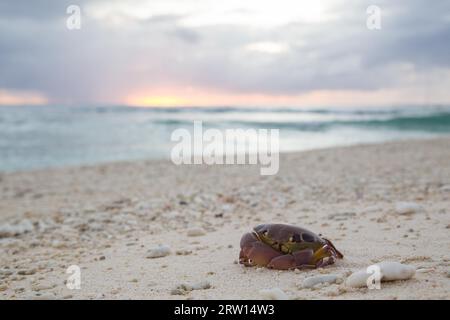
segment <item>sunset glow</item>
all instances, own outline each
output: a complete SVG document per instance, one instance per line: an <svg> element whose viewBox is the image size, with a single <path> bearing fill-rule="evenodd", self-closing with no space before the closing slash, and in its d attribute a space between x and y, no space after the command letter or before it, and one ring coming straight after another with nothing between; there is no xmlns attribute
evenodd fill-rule
<svg viewBox="0 0 450 320"><path fill-rule="evenodd" d="M240 94L210 90L199 88L179 89L181 88L164 89L160 91L147 91L152 93L139 93L129 96L123 100L122 104L140 107L195 107L226 106L253 107L257 106L266 107L320 107L339 106L344 107L377 106L389 104L393 105L412 104L423 104L438 103L446 98L446 90L434 89L428 89L426 93L416 90L412 87L406 87L401 89L359 90L315 90L301 94L289 95L272 95L260 93L248 94Z"/></svg>
<svg viewBox="0 0 450 320"><path fill-rule="evenodd" d="M13 106L18 105L43 105L48 103L48 99L39 93L32 92L14 91L0 90L0 105L9 105Z"/></svg>
<svg viewBox="0 0 450 320"><path fill-rule="evenodd" d="M157 107L184 106L290 106L301 107L341 105L345 106L450 104L450 67L448 62L449 42L440 40L449 38L448 1L431 6L418 1L404 6L397 1L380 0L376 3L381 13L380 29L372 30L367 25L369 3L356 0L325 0L318 2L303 0L230 0L221 2L205 0L115 0L107 1L94 0L79 3L82 23L79 30L68 30L66 24L68 17L63 4L47 12L39 4L17 7L0 4L0 105L44 104L153 106ZM46 35L37 41L35 34ZM28 33L28 25L34 32Z"/></svg>
<svg viewBox="0 0 450 320"><path fill-rule="evenodd" d="M136 97L130 98L126 100L125 104L135 106L139 106L146 107L150 106L157 107L161 107L182 106L191 103L179 97L171 96L142 96L140 97Z"/></svg>

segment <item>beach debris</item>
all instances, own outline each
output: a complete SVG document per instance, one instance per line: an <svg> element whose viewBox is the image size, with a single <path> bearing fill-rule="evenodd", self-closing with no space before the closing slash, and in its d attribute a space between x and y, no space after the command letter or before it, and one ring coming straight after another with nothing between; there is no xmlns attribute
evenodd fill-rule
<svg viewBox="0 0 450 320"><path fill-rule="evenodd" d="M380 206L376 205L371 205L373 206L368 206L362 209L361 212L364 213L373 213L382 211L382 208Z"/></svg>
<svg viewBox="0 0 450 320"><path fill-rule="evenodd" d="M56 284L46 283L42 283L38 284L33 284L32 286L32 290L35 291L43 291L52 289L56 287Z"/></svg>
<svg viewBox="0 0 450 320"><path fill-rule="evenodd" d="M321 275L309 277L305 279L304 280L302 284L302 288L312 288L319 284L331 284L340 282L342 279L341 277L335 274L328 274L324 275Z"/></svg>
<svg viewBox="0 0 450 320"><path fill-rule="evenodd" d="M343 212L341 213L336 213L328 215L328 219L338 221L343 221L348 220L348 219L356 216L356 213L354 212Z"/></svg>
<svg viewBox="0 0 450 320"><path fill-rule="evenodd" d="M171 250L169 246L167 245L159 245L155 247L148 250L146 258L157 258L164 257L170 254L171 252Z"/></svg>
<svg viewBox="0 0 450 320"><path fill-rule="evenodd" d="M188 255L192 254L192 250L182 249L176 251L176 255Z"/></svg>
<svg viewBox="0 0 450 320"><path fill-rule="evenodd" d="M424 208L420 205L416 203L412 202L397 202L395 206L395 212L400 215L406 215L418 213L424 211Z"/></svg>
<svg viewBox="0 0 450 320"><path fill-rule="evenodd" d="M176 286L176 288L172 289L170 293L172 295L185 295L194 290L202 290L209 289L212 287L210 282L205 280L197 283L193 284L182 283Z"/></svg>
<svg viewBox="0 0 450 320"><path fill-rule="evenodd" d="M346 279L345 284L350 287L362 287L367 286L367 279L369 278L370 274L365 270L359 270L353 273Z"/></svg>
<svg viewBox="0 0 450 320"><path fill-rule="evenodd" d="M385 261L380 263L374 264L380 268L380 281L384 282L385 281L406 280L412 278L416 272L416 268L410 265L402 264L398 262ZM367 286L367 279L373 274L364 270L360 270L351 274L346 280L346 285L352 287L362 287Z"/></svg>
<svg viewBox="0 0 450 320"><path fill-rule="evenodd" d="M170 292L171 295L185 295L189 293L189 291L187 291L177 288L173 289Z"/></svg>
<svg viewBox="0 0 450 320"><path fill-rule="evenodd" d="M202 236L206 234L205 230L201 228L197 227L189 229L188 228L187 235L187 236L191 237Z"/></svg>
<svg viewBox="0 0 450 320"><path fill-rule="evenodd" d="M26 299L33 300L56 300L56 298L54 294L46 294L40 295L42 294L37 294L33 296L31 296L28 298Z"/></svg>
<svg viewBox="0 0 450 320"><path fill-rule="evenodd" d="M119 292L120 294L121 288L114 288L109 292L113 295L117 295Z"/></svg>
<svg viewBox="0 0 450 320"><path fill-rule="evenodd" d="M22 269L24 270L20 270L16 273L19 275L32 275L36 273L36 269Z"/></svg>
<svg viewBox="0 0 450 320"><path fill-rule="evenodd" d="M18 222L19 223L11 224L7 223L2 225L0 225L0 238L14 237L25 233L33 231L34 227L31 221L27 219L22 220Z"/></svg>
<svg viewBox="0 0 450 320"><path fill-rule="evenodd" d="M416 270L416 273L430 273L435 271L435 269L433 268L420 268Z"/></svg>
<svg viewBox="0 0 450 320"><path fill-rule="evenodd" d="M403 264L397 262L385 261L387 262L382 262L378 264L380 267L382 274L382 280L386 281L405 280L412 278L415 274L416 269L414 266Z"/></svg>
<svg viewBox="0 0 450 320"><path fill-rule="evenodd" d="M282 290L279 288L272 288L270 289L263 289L259 291L259 293L263 299L268 300L289 300L289 298L287 294Z"/></svg>
<svg viewBox="0 0 450 320"><path fill-rule="evenodd" d="M13 274L13 271L12 271L8 269L4 268L5 269L0 269L0 276L9 276Z"/></svg>
<svg viewBox="0 0 450 320"><path fill-rule="evenodd" d="M303 228L290 225L280 224L261 224L254 228L252 232L244 234L241 239L240 244L241 249L238 261L248 267L252 266L265 267L272 269L286 270L306 267L313 268L324 267L334 263L336 259L344 258L343 256L334 246L329 240L320 237L314 233Z"/></svg>
<svg viewBox="0 0 450 320"><path fill-rule="evenodd" d="M380 212L383 212L383 208L377 205L372 205L374 206L368 206L364 208L359 212L361 213L372 214Z"/></svg>

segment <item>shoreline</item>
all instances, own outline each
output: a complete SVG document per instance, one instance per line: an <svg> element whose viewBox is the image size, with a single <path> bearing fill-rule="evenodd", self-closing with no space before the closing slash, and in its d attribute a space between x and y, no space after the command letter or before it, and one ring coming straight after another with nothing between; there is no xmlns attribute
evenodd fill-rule
<svg viewBox="0 0 450 320"><path fill-rule="evenodd" d="M261 299L260 290L278 287L293 299L450 299L450 279L448 273L450 262L448 230L450 222L450 142L448 138L418 139L335 147L280 154L280 172L274 176L259 176L259 166L175 166L167 160L141 160L7 173L0 173L0 299L46 298L51 299ZM295 224L326 235L346 257L327 268L296 272L249 268L237 264L240 236L258 224L280 222ZM344 284L335 284L312 290L298 287L306 277L324 274L336 274L343 277L370 264L386 260L408 263L420 270L413 279L383 284L381 290L347 288ZM63 282L69 277L65 270L71 265L79 265L81 269L81 290L69 290ZM425 211L405 215L397 214L395 208L397 202L413 202L423 207ZM178 295L173 290L180 284L195 284L206 280L211 288L202 288ZM160 244L170 246L170 254L160 258L147 258L151 249Z"/></svg>
<svg viewBox="0 0 450 320"><path fill-rule="evenodd" d="M86 163L69 165L53 166L29 169L30 170L22 170L4 171L0 170L0 177L4 175L25 174L31 174L46 171L56 171L73 170L97 167L118 165L137 164L145 163L150 165L155 164L171 164L171 160L167 158L142 158L138 159L122 160L95 162L97 163ZM342 149L360 147L366 147L407 142L423 142L450 139L450 134L442 134L433 138L429 136L409 138L406 137L383 141L371 142L362 142L322 147L301 150L279 151L280 157L285 155L300 154L319 151L323 151L337 149ZM199 165L205 165L204 163Z"/></svg>

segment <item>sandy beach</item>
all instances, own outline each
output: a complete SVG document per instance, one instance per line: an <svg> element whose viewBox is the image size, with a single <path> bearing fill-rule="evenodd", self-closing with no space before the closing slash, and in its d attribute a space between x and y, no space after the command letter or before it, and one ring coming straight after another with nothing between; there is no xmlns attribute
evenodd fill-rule
<svg viewBox="0 0 450 320"><path fill-rule="evenodd" d="M290 299L450 299L450 138L396 142L319 150L280 155L280 172L274 176L260 176L258 166L176 166L166 161L144 161L0 174L0 299L261 299L261 289L281 288ZM240 237L260 223L293 223L330 238L345 257L329 267L313 270L277 271L260 268L247 268L237 263ZM414 266L417 270L414 278L404 281L382 282L380 290L348 287L344 281L309 289L301 287L304 278L325 274L334 274L345 280L352 272L381 261L395 261ZM64 283L70 275L65 272L71 264L81 267L81 290L69 290ZM150 258L149 250L159 245L170 247L170 254L157 258ZM411 203L423 209L405 213L398 212L398 203ZM176 290L183 285L198 287L194 290Z"/></svg>

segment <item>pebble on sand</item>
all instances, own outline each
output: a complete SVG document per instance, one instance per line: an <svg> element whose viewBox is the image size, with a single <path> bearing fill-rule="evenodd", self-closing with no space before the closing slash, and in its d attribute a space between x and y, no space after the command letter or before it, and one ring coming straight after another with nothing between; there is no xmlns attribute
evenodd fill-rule
<svg viewBox="0 0 450 320"><path fill-rule="evenodd" d="M20 270L16 273L19 275L32 275L36 273L36 269L26 269L24 270Z"/></svg>
<svg viewBox="0 0 450 320"><path fill-rule="evenodd" d="M395 206L395 210L397 214L404 215L412 214L417 213L424 211L424 208L420 205L416 203L412 202L397 202Z"/></svg>
<svg viewBox="0 0 450 320"><path fill-rule="evenodd" d="M285 292L278 288L273 288L269 289L263 289L259 291L259 292L263 299L268 300L289 300L289 298Z"/></svg>
<svg viewBox="0 0 450 320"><path fill-rule="evenodd" d="M13 274L14 273L10 270L6 269L0 269L0 276L9 276Z"/></svg>
<svg viewBox="0 0 450 320"><path fill-rule="evenodd" d="M184 295L191 291L195 290L199 290L210 289L211 285L209 281L202 281L194 284L190 284L182 283L176 286L176 288L171 290L171 295Z"/></svg>
<svg viewBox="0 0 450 320"><path fill-rule="evenodd" d="M386 281L405 280L412 278L415 274L416 269L414 266L402 264L398 262L385 261L378 264L380 267L382 275L382 281Z"/></svg>
<svg viewBox="0 0 450 320"><path fill-rule="evenodd" d="M192 228L187 231L187 236L192 237L205 235L207 233L203 230L205 229L199 228Z"/></svg>
<svg viewBox="0 0 450 320"><path fill-rule="evenodd" d="M326 275L321 275L309 277L304 280L302 284L302 288L312 288L317 285L320 284L326 283L327 284L332 284L338 282L339 276L334 274L328 274Z"/></svg>
<svg viewBox="0 0 450 320"><path fill-rule="evenodd" d="M374 265L379 266L380 270L381 282L385 281L406 280L412 278L415 274L416 270L415 266L407 265L396 262L385 261ZM369 273L364 270L360 270L353 273L346 279L346 285L352 287L363 287L367 285L367 280L372 273Z"/></svg>
<svg viewBox="0 0 450 320"><path fill-rule="evenodd" d="M148 250L146 258L157 258L164 257L170 254L171 252L171 250L169 246L167 245L159 245L155 247Z"/></svg>
<svg viewBox="0 0 450 320"><path fill-rule="evenodd" d="M46 283L42 283L40 284L36 284L32 285L32 290L35 291L43 291L52 289L56 287L56 285L54 284Z"/></svg>
<svg viewBox="0 0 450 320"><path fill-rule="evenodd" d="M192 250L183 249L179 249L181 250L177 250L176 253L175 251L176 255L188 255L192 254Z"/></svg>
<svg viewBox="0 0 450 320"><path fill-rule="evenodd" d="M12 237L17 236L24 233L32 231L34 229L33 225L30 220L26 219L23 220L15 224L11 224L7 223L7 224L0 225L0 238Z"/></svg>

